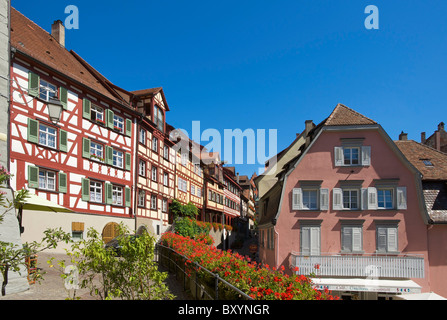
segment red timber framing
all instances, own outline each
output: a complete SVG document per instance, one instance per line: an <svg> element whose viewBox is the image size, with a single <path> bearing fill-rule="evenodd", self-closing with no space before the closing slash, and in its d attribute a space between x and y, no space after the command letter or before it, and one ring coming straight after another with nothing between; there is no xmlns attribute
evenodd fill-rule
<svg viewBox="0 0 447 320"><path fill-rule="evenodd" d="M238 184L237 179L234 173L235 167L223 167L223 176L225 186L224 193L225 198L224 201L224 206L225 224L233 225L234 219L241 217L241 195L242 187Z"/></svg>
<svg viewBox="0 0 447 320"><path fill-rule="evenodd" d="M10 71L11 77L10 146L11 170L14 174L13 187L17 190L24 187L44 198L79 213L84 213L120 217L132 217L132 172L134 164L132 151L136 134L134 124L136 113L129 107L107 95L95 91L75 80L39 62L24 54L17 52L12 60ZM60 121L56 125L50 121L45 95L53 94L64 104Z"/></svg>
<svg viewBox="0 0 447 320"><path fill-rule="evenodd" d="M136 208L137 229L142 228L156 235L160 235L166 227L168 223L168 217L169 205L174 197L175 175L175 153L172 148L173 144L169 139L169 135L166 124L166 113L169 109L162 88L155 88L146 90L134 91L135 96L134 99L138 111L142 113L143 117L138 120L138 133L137 154L135 166L136 170L135 186L137 187Z"/></svg>

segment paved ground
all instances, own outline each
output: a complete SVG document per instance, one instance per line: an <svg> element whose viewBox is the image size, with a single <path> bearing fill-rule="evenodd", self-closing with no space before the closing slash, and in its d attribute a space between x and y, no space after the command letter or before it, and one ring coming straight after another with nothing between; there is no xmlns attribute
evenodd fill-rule
<svg viewBox="0 0 447 320"><path fill-rule="evenodd" d="M7 295L3 297L0 295L0 300L64 300L68 298L69 294L68 290L65 287L63 279L60 276L60 272L55 268L50 268L46 261L52 256L60 260L65 259L68 261L67 256L63 254L50 254L40 253L38 259L38 267L43 269L46 272L43 277L44 278L39 285L39 283L31 284L29 290L23 292ZM187 294L176 280L173 274L169 274L166 282L168 285L172 294L176 295L176 300L191 300L192 298ZM81 300L97 300L99 298L91 296L88 289L81 289L76 291L76 296L81 298ZM73 291L70 292L72 298Z"/></svg>

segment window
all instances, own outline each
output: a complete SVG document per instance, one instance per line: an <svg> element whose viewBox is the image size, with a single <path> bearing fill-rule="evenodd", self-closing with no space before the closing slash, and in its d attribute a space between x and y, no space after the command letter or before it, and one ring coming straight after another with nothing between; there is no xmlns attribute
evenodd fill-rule
<svg viewBox="0 0 447 320"><path fill-rule="evenodd" d="M91 104L90 111L90 116L92 121L95 121L100 123L105 124L104 109L101 108L95 105Z"/></svg>
<svg viewBox="0 0 447 320"><path fill-rule="evenodd" d="M123 152L117 150L113 150L113 165L118 167L123 168L123 162L124 164L123 157Z"/></svg>
<svg viewBox="0 0 447 320"><path fill-rule="evenodd" d="M343 190L343 209L346 209L355 210L359 209L359 190Z"/></svg>
<svg viewBox="0 0 447 320"><path fill-rule="evenodd" d="M45 170L39 169L39 189L42 189L52 191L56 191L56 173L52 171Z"/></svg>
<svg viewBox="0 0 447 320"><path fill-rule="evenodd" d="M152 139L152 149L154 152L158 152L158 138L154 137Z"/></svg>
<svg viewBox="0 0 447 320"><path fill-rule="evenodd" d="M166 198L163 198L162 201L162 212L167 212L168 203Z"/></svg>
<svg viewBox="0 0 447 320"><path fill-rule="evenodd" d="M363 234L362 229L362 225L356 225L342 224L341 237L341 248L343 253L361 253L363 247L362 242Z"/></svg>
<svg viewBox="0 0 447 320"><path fill-rule="evenodd" d="M115 130L120 132L121 133L125 132L124 131L124 119L121 117L114 114L113 117L113 125Z"/></svg>
<svg viewBox="0 0 447 320"><path fill-rule="evenodd" d="M377 253L398 253L398 231L397 224L389 225L384 225L378 224L376 229L377 235L376 233L377 239Z"/></svg>
<svg viewBox="0 0 447 320"><path fill-rule="evenodd" d="M39 144L42 145L53 148L56 148L57 135L57 131L53 128L42 124L39 124Z"/></svg>
<svg viewBox="0 0 447 320"><path fill-rule="evenodd" d="M369 166L371 163L371 146L361 146L361 143L357 143L353 145L350 143L340 147L334 147L334 154L335 166Z"/></svg>
<svg viewBox="0 0 447 320"><path fill-rule="evenodd" d="M112 186L112 204L115 205L123 205L123 188L119 186Z"/></svg>
<svg viewBox="0 0 447 320"><path fill-rule="evenodd" d="M90 201L92 202L96 202L101 203L103 202L102 191L103 190L102 183L100 182L90 181Z"/></svg>
<svg viewBox="0 0 447 320"><path fill-rule="evenodd" d="M151 196L151 208L152 210L156 210L157 208L157 196L153 194Z"/></svg>
<svg viewBox="0 0 447 320"><path fill-rule="evenodd" d="M144 190L140 189L138 192L138 206L145 207L145 200L146 194Z"/></svg>
<svg viewBox="0 0 447 320"><path fill-rule="evenodd" d="M151 169L152 175L152 180L156 182L158 182L157 179L157 167L153 166L152 166L152 171Z"/></svg>
<svg viewBox="0 0 447 320"><path fill-rule="evenodd" d="M178 188L180 191L187 192L187 181L180 178L178 178Z"/></svg>
<svg viewBox="0 0 447 320"><path fill-rule="evenodd" d="M188 157L188 153L182 153L181 156L181 163L184 167L185 166L187 165Z"/></svg>
<svg viewBox="0 0 447 320"><path fill-rule="evenodd" d="M163 175L163 182L164 186L168 186L169 174L166 172L164 172Z"/></svg>
<svg viewBox="0 0 447 320"><path fill-rule="evenodd" d="M146 138L147 134L146 130L142 129L140 129L139 136L139 142L145 145L146 145Z"/></svg>
<svg viewBox="0 0 447 320"><path fill-rule="evenodd" d="M197 187L197 197L202 197L202 189L199 187Z"/></svg>
<svg viewBox="0 0 447 320"><path fill-rule="evenodd" d="M104 149L103 145L95 142L94 141L90 141L90 158L96 159L100 161L104 161L104 153L103 149Z"/></svg>
<svg viewBox="0 0 447 320"><path fill-rule="evenodd" d="M163 112L159 106L155 105L154 108L154 122L156 125L158 130L162 131L163 133L164 127Z"/></svg>
<svg viewBox="0 0 447 320"><path fill-rule="evenodd" d="M430 159L421 159L425 166L431 167L434 166L432 162L431 163Z"/></svg>
<svg viewBox="0 0 447 320"><path fill-rule="evenodd" d="M315 255L319 255L321 250L320 249L320 225L314 224L316 225L308 225L301 222L300 235L300 247L301 255L308 256Z"/></svg>
<svg viewBox="0 0 447 320"><path fill-rule="evenodd" d="M344 165L358 165L359 163L359 148L347 147L345 147L344 149L343 147Z"/></svg>
<svg viewBox="0 0 447 320"><path fill-rule="evenodd" d="M139 174L140 176L144 176L145 178L146 174L146 161L145 161L141 159L139 161Z"/></svg>
<svg viewBox="0 0 447 320"><path fill-rule="evenodd" d="M302 191L303 199L303 208L311 210L315 210L318 208L317 205L317 201L318 191L316 190L304 190Z"/></svg>
<svg viewBox="0 0 447 320"><path fill-rule="evenodd" d="M393 194L393 189L377 189L377 205L379 209L393 209L394 207Z"/></svg>
<svg viewBox="0 0 447 320"><path fill-rule="evenodd" d="M304 184L303 188L294 188L292 191L292 210L328 210L328 205L329 189L321 188L316 185L312 186L310 185L306 186Z"/></svg>
<svg viewBox="0 0 447 320"><path fill-rule="evenodd" d="M195 195L195 187L192 183L191 185L191 194L194 195Z"/></svg>
<svg viewBox="0 0 447 320"><path fill-rule="evenodd" d="M202 167L201 169L200 164L195 164L194 166L194 170L197 175L202 176Z"/></svg>
<svg viewBox="0 0 447 320"><path fill-rule="evenodd" d="M169 161L169 147L166 145L164 145L163 150L164 150L163 155L164 158Z"/></svg>
<svg viewBox="0 0 447 320"><path fill-rule="evenodd" d="M51 84L44 80L40 79L39 90L39 98L45 100L45 101L49 101L51 97L52 98L57 97L57 89L55 85Z"/></svg>

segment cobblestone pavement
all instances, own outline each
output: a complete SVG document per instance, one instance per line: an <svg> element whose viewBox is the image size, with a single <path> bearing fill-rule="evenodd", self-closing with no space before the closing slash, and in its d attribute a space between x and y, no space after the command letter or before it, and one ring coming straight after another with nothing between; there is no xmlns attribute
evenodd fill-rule
<svg viewBox="0 0 447 320"><path fill-rule="evenodd" d="M45 273L40 283L31 284L29 290L4 296L0 296L0 300L66 300L69 296L69 291L65 287L63 279L60 276L60 271L54 267L52 268L48 265L47 261L50 257L54 257L55 261L63 259L67 261L70 259L64 254L56 254L40 253L38 257L38 268L41 268ZM174 274L168 274L168 278L166 282L170 289L171 293L176 296L175 300L192 300L191 296L184 292L182 287L176 280ZM76 291L76 296L83 300L98 300L98 297L91 296L88 289L80 289ZM73 291L70 292L72 296Z"/></svg>

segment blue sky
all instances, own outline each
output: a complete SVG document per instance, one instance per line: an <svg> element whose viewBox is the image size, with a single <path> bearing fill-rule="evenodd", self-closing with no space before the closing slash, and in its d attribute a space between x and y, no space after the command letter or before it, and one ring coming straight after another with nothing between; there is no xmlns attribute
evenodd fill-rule
<svg viewBox="0 0 447 320"><path fill-rule="evenodd" d="M268 1L257 0L197 1L172 0L162 1L78 1L50 0L44 1L13 0L11 5L49 32L53 21L59 19L64 21L67 16L64 12L66 5L76 5L79 10L79 29L66 30L66 47L75 51L111 81L127 90L133 90L162 86L171 110L167 116L167 121L176 127L191 131L192 121L200 121L201 129L214 128L223 133L223 129L277 129L277 152L285 148L304 127L304 120L313 120L316 124L329 115L337 103L342 103L380 123L392 139L396 140L401 131L407 132L410 138L420 142L420 132L426 131L428 137L436 129L439 122L447 120L444 115L447 105L447 1L436 0L310 0ZM363 24L367 16L364 12L367 5L375 5L379 10L379 30L367 30ZM260 165L237 165L240 174L251 175ZM211 141L201 141L204 146Z"/></svg>

